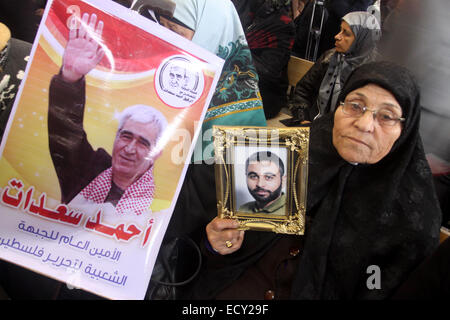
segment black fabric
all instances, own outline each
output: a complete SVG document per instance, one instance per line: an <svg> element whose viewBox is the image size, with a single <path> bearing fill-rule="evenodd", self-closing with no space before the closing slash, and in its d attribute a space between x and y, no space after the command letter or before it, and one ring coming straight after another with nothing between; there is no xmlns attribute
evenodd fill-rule
<svg viewBox="0 0 450 320"><path fill-rule="evenodd" d="M438 246L441 215L434 188L430 169L426 160L419 134L420 104L420 96L418 87L408 71L391 63L368 63L353 72L341 93L341 100L351 91L368 83L374 83L390 91L396 98L402 108L406 120L401 135L394 145L390 153L376 164L354 166L350 164L337 162L333 165L321 163L322 157L327 158L326 141L330 144L331 134L326 128L330 128L334 118L332 113L319 122L325 130L310 133L325 139L319 144L311 145L312 155L309 169L312 177L317 177L322 171L321 179L332 179L332 183L314 216L314 221L306 238L304 254L300 263L299 272L293 286L293 298L312 299L375 299L388 297L413 269ZM381 290L369 290L366 285L367 269L369 265L378 265L381 271ZM309 205L315 202L319 194L317 186L310 178L309 191ZM339 169L328 174L320 169L334 167ZM316 158L317 149L322 149L323 153L320 158Z"/></svg>
<svg viewBox="0 0 450 320"><path fill-rule="evenodd" d="M401 286L393 296L394 300L408 300L413 299L442 300L449 301L450 297L450 238L447 238L430 257L425 260L408 278Z"/></svg>
<svg viewBox="0 0 450 320"><path fill-rule="evenodd" d="M26 0L22 0L18 1L0 1L0 21L6 25L7 25L11 32L12 37L24 41L31 43L34 41L41 19L39 12L39 10L44 8L47 1L43 0L36 1Z"/></svg>
<svg viewBox="0 0 450 320"><path fill-rule="evenodd" d="M121 189L112 181L111 184L111 188L104 202L108 202L112 204L113 206L117 206L118 203L123 195L125 191Z"/></svg>
<svg viewBox="0 0 450 320"><path fill-rule="evenodd" d="M435 175L433 178L436 189L437 194L440 204L443 216L442 221L442 226L450 229L450 173L439 175Z"/></svg>
<svg viewBox="0 0 450 320"><path fill-rule="evenodd" d="M266 298L266 293L270 290L275 300L285 300L289 299L290 295L292 279L298 268L298 264L300 259L300 252L303 250L302 237L294 235L290 235L281 237L270 250L266 251L264 255L253 264L249 266L241 276L229 286L220 292L216 297L217 300L249 300Z"/></svg>
<svg viewBox="0 0 450 320"><path fill-rule="evenodd" d="M57 281L41 275L37 273L8 262L0 260L0 284L4 289L9 298L13 300L34 299L53 299L57 293L60 283ZM39 287L39 291L35 289Z"/></svg>
<svg viewBox="0 0 450 320"><path fill-rule="evenodd" d="M204 228L217 214L217 207L215 187L215 176L214 165L196 163L189 166L173 213L162 244L157 263L162 263L163 256L168 254L163 252L176 238L191 238L201 247L204 255L210 258L214 256L204 247ZM191 295L191 286L202 282L196 281L185 286L169 289L173 295L179 298L185 299ZM191 270L195 269L197 261L191 258L182 260L184 267ZM201 294L198 298L208 299L213 293L211 288L204 288L206 290L198 289ZM203 265L199 277L202 278L205 271L205 265ZM176 264L172 262L172 267L176 269ZM153 288L150 284L149 292L152 292ZM168 270L173 273L176 270ZM165 277L161 273L160 276Z"/></svg>
<svg viewBox="0 0 450 320"><path fill-rule="evenodd" d="M9 42L6 54L0 65L0 138L2 137L5 129L21 82L27 63L27 57L29 56L31 49L31 44L22 40L11 38Z"/></svg>
<svg viewBox="0 0 450 320"><path fill-rule="evenodd" d="M247 0L243 1L233 0L235 6L239 15L259 78L259 87L262 99L265 114L268 119L276 116L282 107L286 106L286 93L288 85L287 68L295 36L295 27L293 22L288 13L288 6L284 5L285 1L253 0Z"/></svg>
<svg viewBox="0 0 450 320"><path fill-rule="evenodd" d="M190 238L179 238L177 237L163 243L158 255L152 274L145 298L147 300L178 300L182 291L178 289L188 284L196 277L201 268L202 258L200 249L196 243ZM196 261L195 265L192 261ZM191 263L186 263L187 260Z"/></svg>
<svg viewBox="0 0 450 320"><path fill-rule="evenodd" d="M328 69L331 57L335 54L335 50L331 49L323 54L319 58L303 77L300 80L295 87L293 96L289 107L295 119L311 121L316 117L319 112L318 100L319 90L323 79Z"/></svg>
<svg viewBox="0 0 450 320"><path fill-rule="evenodd" d="M190 237L200 245L207 258L196 281L183 288L178 288L178 296L184 299L210 299L231 282L240 276L248 264L254 262L263 255L265 251L274 241L276 237L272 234L257 232L246 232L243 248L237 252L227 257L224 264L221 256L217 256L211 253L204 247L205 227L217 214L217 204L216 199L214 165L200 164L190 164L180 194L164 239L164 243L169 243L178 237ZM184 262L187 268L194 268L196 261L189 259Z"/></svg>
<svg viewBox="0 0 450 320"><path fill-rule="evenodd" d="M215 299L217 294L219 293L240 277L250 265L252 265L262 258L266 252L276 244L276 240L281 236L265 232L246 231L245 235L245 239L240 249L234 253L226 256L214 255L209 255L204 265L199 277L187 293L186 298L191 299Z"/></svg>
<svg viewBox="0 0 450 320"><path fill-rule="evenodd" d="M313 123L311 127L307 212L308 216L304 248L297 274L292 286L292 299L380 299L389 297L410 272L438 246L441 214L434 190L431 173L424 155L418 129L420 114L418 89L408 72L388 63L371 63L354 71L343 91L343 95L366 82L376 83L390 90L401 105L406 121L401 135L388 155L374 165L352 165L340 158L332 143L333 114L327 114ZM281 235L262 232L246 232L242 247L230 256L210 255L197 281L185 297L199 299L212 299L235 280L251 265L260 259L274 244ZM199 167L191 171L182 190L179 203L172 219L173 225L184 226L186 233L194 230L189 221L198 227L197 235L204 234L204 226L216 215L215 200L213 194L212 169ZM368 277L367 268L372 265L378 265L381 271L381 289L369 290L366 285ZM209 174L195 177L203 172Z"/></svg>
<svg viewBox="0 0 450 320"><path fill-rule="evenodd" d="M53 300L57 299L68 300L78 300L82 299L86 300L99 299L105 299L101 297L80 289L68 288L65 283L52 279L30 270L24 268L15 264L0 260L0 284L4 289L10 300Z"/></svg>

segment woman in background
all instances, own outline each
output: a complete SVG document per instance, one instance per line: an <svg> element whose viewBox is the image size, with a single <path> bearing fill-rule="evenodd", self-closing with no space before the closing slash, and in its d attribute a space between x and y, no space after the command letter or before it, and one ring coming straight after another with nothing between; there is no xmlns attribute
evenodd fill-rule
<svg viewBox="0 0 450 320"><path fill-rule="evenodd" d="M335 37L335 48L325 52L298 83L296 86L292 103L289 108L293 116L299 120L311 121L329 112L334 111L338 97L342 87L350 74L355 68L365 63L375 60L376 56L376 45L381 36L380 26L376 18L372 15L366 12L351 12L343 17L341 24L341 30Z"/></svg>

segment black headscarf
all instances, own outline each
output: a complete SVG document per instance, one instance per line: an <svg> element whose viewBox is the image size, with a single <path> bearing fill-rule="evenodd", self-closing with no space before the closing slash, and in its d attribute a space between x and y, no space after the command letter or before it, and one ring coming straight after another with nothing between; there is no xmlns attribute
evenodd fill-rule
<svg viewBox="0 0 450 320"><path fill-rule="evenodd" d="M354 166L341 159L332 144L332 131L334 114L329 114L313 123L311 131L308 197L308 208L313 220L306 235L305 248L301 259L297 276L293 283L292 298L297 299L378 299L388 297L413 269L438 246L441 214L435 193L430 169L424 155L422 143L419 135L420 101L419 89L410 73L405 69L387 62L374 62L359 67L351 74L340 95L341 102L352 91L370 83L378 85L392 93L402 108L406 120L399 138L394 144L389 154L375 164ZM371 274L367 268L372 265L379 266L381 273L381 289L368 289L366 281Z"/></svg>
<svg viewBox="0 0 450 320"><path fill-rule="evenodd" d="M390 91L401 105L406 120L401 134L389 154L377 163L369 165L352 165L342 159L332 144L333 113L327 114L313 123L311 129L306 235L304 248L296 276L293 281L291 298L296 299L386 299L414 268L438 246L441 214L434 190L431 173L424 154L419 134L420 102L419 89L408 71L390 63L374 62L357 68L350 76L341 93L341 101L351 91L371 82ZM270 233L247 231L241 249L230 255L210 258L193 288L191 298L210 299L238 278L252 264L262 257L281 236ZM381 273L381 289L367 289L367 280L371 274L366 272L370 265L379 266ZM209 210L184 208L184 212L197 213L201 211L204 216L213 208ZM205 189L204 196L209 193Z"/></svg>

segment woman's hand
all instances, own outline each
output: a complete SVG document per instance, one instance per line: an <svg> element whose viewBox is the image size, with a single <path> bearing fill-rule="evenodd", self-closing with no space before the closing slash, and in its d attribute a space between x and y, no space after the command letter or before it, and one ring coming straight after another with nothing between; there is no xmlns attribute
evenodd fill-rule
<svg viewBox="0 0 450 320"><path fill-rule="evenodd" d="M239 224L237 221L229 219L223 219L216 217L206 226L206 231L208 240L212 247L215 251L222 255L230 254L236 251L241 247L244 237L244 230L237 230Z"/></svg>

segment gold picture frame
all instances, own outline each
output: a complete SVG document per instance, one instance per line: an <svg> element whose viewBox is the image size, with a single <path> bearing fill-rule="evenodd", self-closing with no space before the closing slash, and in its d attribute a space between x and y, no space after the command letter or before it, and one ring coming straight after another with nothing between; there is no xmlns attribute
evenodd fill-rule
<svg viewBox="0 0 450 320"><path fill-rule="evenodd" d="M217 204L219 217L233 219L239 221L239 229L246 230L268 231L277 233L303 235L305 230L305 223L308 171L309 137L309 127L283 128L259 127L213 126ZM270 180L274 181L273 185L268 184ZM264 171L261 166L266 166ZM273 167L272 163L278 164ZM267 186L262 185L267 182Z"/></svg>

